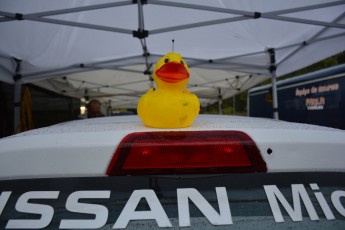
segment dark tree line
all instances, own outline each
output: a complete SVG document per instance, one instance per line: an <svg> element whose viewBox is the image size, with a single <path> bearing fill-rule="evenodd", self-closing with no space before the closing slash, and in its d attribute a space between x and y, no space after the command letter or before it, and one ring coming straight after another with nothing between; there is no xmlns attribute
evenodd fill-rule
<svg viewBox="0 0 345 230"><path fill-rule="evenodd" d="M323 69L333 66L345 63L345 50L343 52L306 67L283 76L278 79L278 81L281 80L301 75ZM223 114L247 115L247 92L244 92L237 95L232 98L227 99L222 101ZM205 109L205 113L214 114L219 114L219 108L218 103L214 104L210 105ZM271 80L268 80L260 84L261 85L271 84Z"/></svg>

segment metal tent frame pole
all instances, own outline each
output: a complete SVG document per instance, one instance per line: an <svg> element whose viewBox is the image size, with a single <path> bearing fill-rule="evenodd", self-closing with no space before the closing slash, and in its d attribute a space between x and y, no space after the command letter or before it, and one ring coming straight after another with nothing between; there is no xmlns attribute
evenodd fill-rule
<svg viewBox="0 0 345 230"><path fill-rule="evenodd" d="M19 126L21 107L20 109L21 101L21 89L22 83L20 82L21 78L22 77L20 73L21 67L21 60L17 59L14 59L16 65L15 74L13 77L15 83L14 84L14 126L14 132L17 132L18 124Z"/></svg>
<svg viewBox="0 0 345 230"><path fill-rule="evenodd" d="M279 118L278 103L277 84L276 77L277 79L276 73L277 65L276 67L275 49L273 48L269 48L268 51L270 59L270 67L269 69L271 73L272 85L272 96L273 114L273 118L278 120Z"/></svg>
<svg viewBox="0 0 345 230"><path fill-rule="evenodd" d="M273 118L277 120L279 119L278 102L277 85L276 78L276 74L274 70L272 73L272 92L273 108Z"/></svg>
<svg viewBox="0 0 345 230"><path fill-rule="evenodd" d="M222 103L223 98L222 97L222 93L221 88L218 88L218 106L219 114L222 115L223 114Z"/></svg>

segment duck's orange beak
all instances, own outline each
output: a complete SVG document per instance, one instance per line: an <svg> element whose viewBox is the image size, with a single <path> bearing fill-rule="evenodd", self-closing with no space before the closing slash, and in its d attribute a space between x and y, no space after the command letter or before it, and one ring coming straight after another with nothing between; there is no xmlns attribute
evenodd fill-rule
<svg viewBox="0 0 345 230"><path fill-rule="evenodd" d="M165 64L157 70L156 69L156 74L158 78L165 82L172 83L176 83L178 82L186 79L189 78L189 74L183 64L176 62L172 61Z"/></svg>

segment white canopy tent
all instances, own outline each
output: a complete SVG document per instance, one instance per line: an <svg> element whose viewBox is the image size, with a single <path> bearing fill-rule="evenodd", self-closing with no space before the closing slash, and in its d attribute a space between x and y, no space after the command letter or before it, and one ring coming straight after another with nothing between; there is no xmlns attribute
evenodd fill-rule
<svg viewBox="0 0 345 230"><path fill-rule="evenodd" d="M20 85L26 83L32 83L59 93L79 98L83 97L98 98L102 101L111 101L113 107L135 108L139 97L154 85L151 78L153 66L159 57L172 50L172 39L174 39L174 50L182 54L191 69L190 91L198 95L203 105L214 102L222 98L227 98L245 90L268 78L272 78L274 92L276 78L345 50L345 1L313 0L262 0L258 1L244 0L163 0L144 0L126 1L104 0L100 1L82 0L61 0L57 1L37 0L1 0L0 6L0 81L16 84L16 103L20 100ZM274 110L277 110L276 94L273 93Z"/></svg>

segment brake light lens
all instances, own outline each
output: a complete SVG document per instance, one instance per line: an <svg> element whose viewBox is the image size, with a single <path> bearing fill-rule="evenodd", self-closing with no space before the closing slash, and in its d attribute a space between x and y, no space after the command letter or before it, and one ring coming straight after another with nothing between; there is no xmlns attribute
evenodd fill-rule
<svg viewBox="0 0 345 230"><path fill-rule="evenodd" d="M110 176L121 175L140 175L199 174L222 173L234 173L263 172L267 171L266 165L254 141L245 133L238 131L176 131L172 132L138 132L127 135L120 143L110 163L106 174Z"/></svg>

